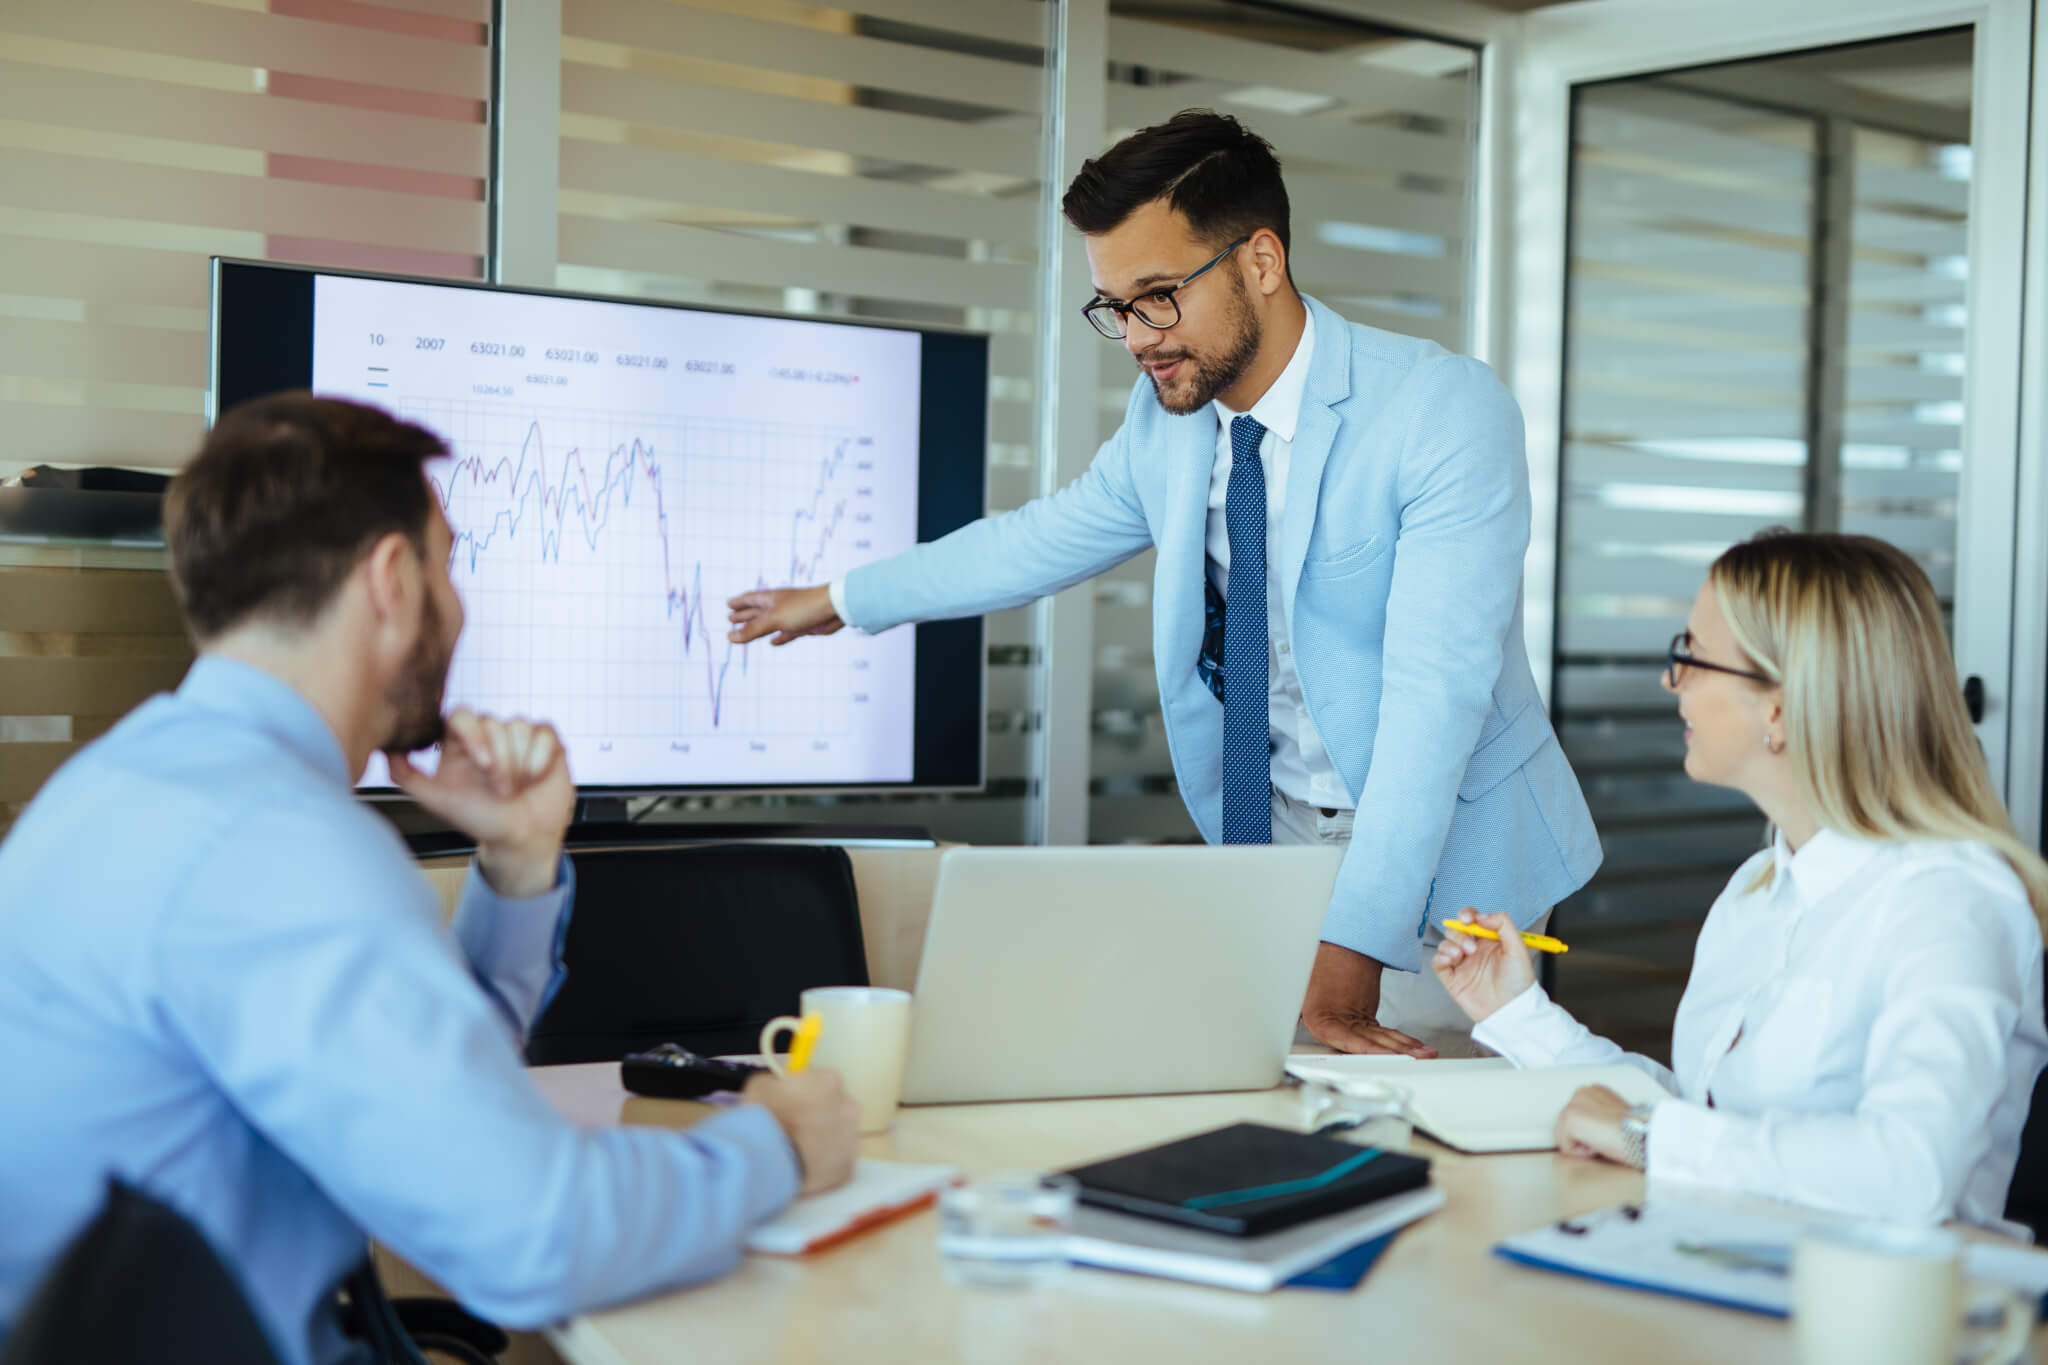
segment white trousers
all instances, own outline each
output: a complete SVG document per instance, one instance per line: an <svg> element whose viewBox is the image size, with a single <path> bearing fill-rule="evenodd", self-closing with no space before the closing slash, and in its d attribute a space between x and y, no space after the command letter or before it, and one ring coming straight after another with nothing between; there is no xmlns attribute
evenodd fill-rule
<svg viewBox="0 0 2048 1365"><path fill-rule="evenodd" d="M1471 1040L1471 1022L1427 965L1444 936L1433 919L1422 936L1423 970L1413 973L1389 968L1383 972L1377 1020L1382 1026L1399 1030L1434 1048L1444 1057L1488 1055ZM1274 844L1325 844L1349 846L1356 812L1344 808L1329 814L1275 790L1272 803ZM1530 930L1541 933L1549 920L1548 911ZM1297 1041L1309 1040L1304 1030Z"/></svg>

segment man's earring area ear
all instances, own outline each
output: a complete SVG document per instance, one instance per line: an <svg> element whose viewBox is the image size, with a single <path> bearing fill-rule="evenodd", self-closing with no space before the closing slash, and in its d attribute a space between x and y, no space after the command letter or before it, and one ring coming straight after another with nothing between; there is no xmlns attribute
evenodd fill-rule
<svg viewBox="0 0 2048 1365"><path fill-rule="evenodd" d="M1784 745L1783 739L1766 732L1764 739L1764 746L1769 753L1776 754L1782 752Z"/></svg>

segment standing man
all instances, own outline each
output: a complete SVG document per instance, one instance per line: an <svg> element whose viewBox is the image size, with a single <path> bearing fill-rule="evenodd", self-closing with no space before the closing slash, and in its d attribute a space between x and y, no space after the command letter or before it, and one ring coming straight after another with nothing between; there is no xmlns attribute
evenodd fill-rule
<svg viewBox="0 0 2048 1365"><path fill-rule="evenodd" d="M820 586L746 593L731 600L732 640L787 642L851 625L866 630L1009 608L1074 585L1156 545L1155 669L1179 787L1209 843L1348 843L1301 1016L1317 1040L1342 1051L1435 1054L1415 1033L1469 1036L1462 1014L1423 968L1441 935L1434 925L1467 904L1508 912L1526 928L1590 877L1601 856L1589 813L1536 690L1522 640L1521 567L1531 522L1521 415L1487 367L1426 342L1351 323L1294 288L1289 271L1289 200L1271 146L1227 116L1192 110L1133 135L1084 165L1063 198L1066 217L1084 236L1096 294L1084 314L1106 338L1121 340L1141 370L1121 426L1084 475L1062 491Z"/></svg>

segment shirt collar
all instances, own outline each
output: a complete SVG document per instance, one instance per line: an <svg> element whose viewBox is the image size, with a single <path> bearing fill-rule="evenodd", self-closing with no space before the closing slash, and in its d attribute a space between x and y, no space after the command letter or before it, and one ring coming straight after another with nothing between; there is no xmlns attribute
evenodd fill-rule
<svg viewBox="0 0 2048 1365"><path fill-rule="evenodd" d="M228 714L278 740L287 749L344 787L353 787L354 781L339 741L323 716L296 690L277 677L254 666L218 655L204 654L190 667L176 695L181 704Z"/></svg>
<svg viewBox="0 0 2048 1365"><path fill-rule="evenodd" d="M1289 362L1265 393L1257 400L1247 414L1257 421L1278 440L1291 443L1295 435L1312 359L1315 323L1313 310L1305 308L1304 328ZM1218 399L1212 402L1220 423L1226 430L1234 418L1240 415Z"/></svg>
<svg viewBox="0 0 2048 1365"><path fill-rule="evenodd" d="M1881 849L1881 844L1824 828L1816 832L1795 854L1790 849L1781 830L1773 833L1773 849L1776 868L1787 874L1802 905L1813 905L1829 896Z"/></svg>

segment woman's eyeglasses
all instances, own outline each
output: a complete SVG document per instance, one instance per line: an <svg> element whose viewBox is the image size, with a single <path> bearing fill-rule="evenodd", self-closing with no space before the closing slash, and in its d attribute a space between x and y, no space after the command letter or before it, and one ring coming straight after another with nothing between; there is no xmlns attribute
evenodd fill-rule
<svg viewBox="0 0 2048 1365"><path fill-rule="evenodd" d="M1707 670L1744 678L1771 686L1775 681L1762 673L1722 665L1699 659L1689 651L1690 631L1682 631L1672 638L1668 651L1665 681L1674 690L1679 687L1688 669Z"/></svg>

